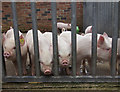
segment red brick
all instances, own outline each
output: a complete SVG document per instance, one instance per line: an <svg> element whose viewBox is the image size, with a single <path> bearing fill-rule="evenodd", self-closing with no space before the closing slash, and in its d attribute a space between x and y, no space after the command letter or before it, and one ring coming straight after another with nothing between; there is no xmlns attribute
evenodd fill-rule
<svg viewBox="0 0 120 92"><path fill-rule="evenodd" d="M52 30L51 13L52 12L48 13L45 13L45 11L51 11L51 3L47 2L39 2L37 3L36 4L36 9L40 9L40 11L37 11L37 21L38 29L45 31L50 31ZM17 2L16 5L17 11L17 15L18 19L19 29L23 31L26 31L32 28L32 23L28 23L26 22L31 22L31 16L28 15L31 15L31 11L30 2ZM57 18L61 18L57 21L66 22L70 23L71 21L71 11L70 4L72 3L68 2L60 2L62 3L57 3ZM12 18L11 3L9 2L5 2L3 3L2 4L2 11L5 11L2 13L2 17L5 17L5 15L11 15L9 16L11 17L7 18L9 20L4 20L2 21L3 25L3 30L8 30L10 25L11 27L13 23L12 22ZM82 14L83 12L82 7L83 9L83 4L81 3L77 3L77 25L81 27L82 27L82 23L83 19L82 18L83 14ZM61 19L62 18L58 16L66 17L66 20L61 20ZM43 15L48 15L46 16L41 16ZM67 10L65 13L64 10Z"/></svg>

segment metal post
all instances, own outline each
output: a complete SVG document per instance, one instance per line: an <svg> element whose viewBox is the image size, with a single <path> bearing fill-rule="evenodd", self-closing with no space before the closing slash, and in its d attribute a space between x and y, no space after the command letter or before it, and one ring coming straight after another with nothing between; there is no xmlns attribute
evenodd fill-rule
<svg viewBox="0 0 120 92"><path fill-rule="evenodd" d="M56 2L52 2L51 4L52 14L52 31L53 35L52 33L53 40L52 38L53 42L53 57L54 65L53 68L55 77L56 76L60 75L59 74L58 69L59 71L58 62L58 48L57 35L57 25L56 21L57 23L56 14Z"/></svg>
<svg viewBox="0 0 120 92"><path fill-rule="evenodd" d="M76 74L76 54L77 56L76 51L76 2L72 2L71 5L72 12L71 16L72 14L71 19L72 19L71 24L72 28L71 29L71 33L72 31L71 35L72 49L72 73L74 77Z"/></svg>
<svg viewBox="0 0 120 92"><path fill-rule="evenodd" d="M22 63L21 58L21 54L20 45L19 36L18 25L17 20L16 7L16 3L14 2L12 2L12 9L13 19L14 31L14 35L16 48L16 55L17 59L18 71L18 75L22 76L23 72Z"/></svg>
<svg viewBox="0 0 120 92"><path fill-rule="evenodd" d="M116 64L117 58L116 60L117 54L117 45L118 31L118 2L114 2L113 4L112 2L112 8L113 14L112 12L113 16L113 25L112 38L112 51L111 56L112 54L111 59L111 75L114 76L115 76L116 72Z"/></svg>
<svg viewBox="0 0 120 92"><path fill-rule="evenodd" d="M3 47L1 51L1 47L0 50L1 60L0 61L2 61L2 65L1 63L2 69L2 77L5 77L6 75L6 69L5 60L3 54L4 50L3 52Z"/></svg>
<svg viewBox="0 0 120 92"><path fill-rule="evenodd" d="M35 2L31 2L31 7L32 13L31 14L32 18L32 22L33 34L34 48L34 54L35 64L36 72L36 76L39 76L40 74L40 68L39 57L39 53L38 40L38 36L37 27L36 14L36 10L35 6L36 8Z"/></svg>
<svg viewBox="0 0 120 92"><path fill-rule="evenodd" d="M98 3L94 2L93 5L93 21L92 34L92 69L91 67L92 71L91 70L93 77L95 75L96 71L96 66L97 52L97 30L96 26L97 28L97 23L96 18L97 20L96 12L95 12L97 8L96 9L96 4Z"/></svg>

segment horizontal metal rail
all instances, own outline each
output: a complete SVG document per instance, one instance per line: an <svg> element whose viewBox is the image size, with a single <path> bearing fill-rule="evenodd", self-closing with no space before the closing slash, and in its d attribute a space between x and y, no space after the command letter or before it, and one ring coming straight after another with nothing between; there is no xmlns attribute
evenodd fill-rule
<svg viewBox="0 0 120 92"><path fill-rule="evenodd" d="M17 76L19 77L11 76L6 76L8 77L4 77L3 80L5 82L120 82L120 76L113 76L115 77L109 76L42 76L38 77L34 76L23 76L21 77Z"/></svg>

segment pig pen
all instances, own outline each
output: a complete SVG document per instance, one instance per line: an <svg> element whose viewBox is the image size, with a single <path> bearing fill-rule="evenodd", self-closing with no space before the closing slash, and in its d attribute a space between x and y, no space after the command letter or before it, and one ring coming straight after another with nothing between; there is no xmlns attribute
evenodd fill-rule
<svg viewBox="0 0 120 92"><path fill-rule="evenodd" d="M51 3L52 15L52 23L53 41L53 50L54 56L53 55L54 64L54 68L53 75L51 76L41 76L39 69L40 71L40 69L38 57L38 53L35 53L36 72L36 76L32 76L28 75L24 76L22 74L21 65L22 67L20 60L17 61L18 65L18 69L19 71L18 76L14 76L15 74L14 68L11 62L7 61L4 62L4 59L0 60L3 62L3 82L119 82L120 80L120 76L116 74L116 54L117 48L116 50L117 44L117 36L116 36L118 33L118 2L112 3L113 7L114 15L114 19L113 21L115 25L113 27L114 31L113 32L113 43L111 67L109 67L109 62L100 62L96 63L97 60L96 55L96 50L95 48L97 47L96 40L96 36L97 32L94 30L97 29L96 22L97 21L95 17L92 24L93 26L93 35L92 47L93 45L92 52L92 74L90 75L84 75L76 76L76 40L75 42L76 36L75 37L76 32L73 30L76 30L76 10L75 12L76 7L76 3L74 2L71 3L72 15L72 19L71 23L72 27L71 31L72 33L72 62L72 75L59 75L58 59L57 52L58 54L57 41L57 35L56 16L56 3L54 2ZM33 37L36 42L37 39L36 36L37 35L36 31L37 29L35 8L35 4L33 1L31 4L32 14L33 30ZM14 26L16 39L18 40L18 33L17 29L18 29L16 13L16 9L15 2L12 2L13 20L15 21L13 22ZM34 47L36 52L38 49L37 43L35 42ZM96 15L94 12L96 8L95 8L93 8L93 17L97 16ZM16 41L16 43L19 48L20 44ZM17 59L21 58L20 57L20 55L18 53ZM17 48L17 53L21 52L18 49ZM95 7L95 4L97 3L93 3L93 6ZM2 44L1 46L1 53L2 51ZM29 61L29 58L26 60ZM29 66L27 66L28 68L29 70Z"/></svg>

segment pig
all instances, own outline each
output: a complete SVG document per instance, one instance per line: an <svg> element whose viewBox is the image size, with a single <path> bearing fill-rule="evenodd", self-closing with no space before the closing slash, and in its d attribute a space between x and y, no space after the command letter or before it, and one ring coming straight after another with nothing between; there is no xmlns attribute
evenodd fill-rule
<svg viewBox="0 0 120 92"><path fill-rule="evenodd" d="M52 74L52 64L53 66L52 57L53 59L52 47L48 41L46 37L44 37L44 36L38 29L38 37L39 51L40 62L41 70L44 74L44 75L48 75ZM32 75L35 75L35 68L34 53L34 48L33 37L32 30L29 30L26 35L26 38L27 44L30 54L32 66Z"/></svg>
<svg viewBox="0 0 120 92"><path fill-rule="evenodd" d="M88 61L90 68L91 68L91 45L92 37L92 33L89 33L83 36L79 37L78 38L77 53L77 75L81 74L80 73L79 70L80 72L80 67L79 69L81 61L86 58ZM102 34L104 35L98 34L97 35L97 59L100 60L106 61L110 61L111 55L111 44L112 46L111 42L112 43L110 39L106 33ZM91 69L89 70L91 71Z"/></svg>
<svg viewBox="0 0 120 92"><path fill-rule="evenodd" d="M13 65L14 63L15 71L16 75L18 75L18 68L16 54L15 49L16 51L15 41L14 34L14 30L11 26L10 28L5 35L4 33L3 36L3 44L4 52L4 56L8 61L12 61ZM26 67L27 52L27 45L24 37L22 33L19 31L20 46L21 52L21 57L23 69L23 74L26 75L27 74Z"/></svg>
<svg viewBox="0 0 120 92"><path fill-rule="evenodd" d="M66 72L69 76L70 72L69 67L71 64L71 44L70 43L65 41L63 37L58 36L58 51L59 55L57 56L59 56L59 60L60 68L66 68Z"/></svg>
<svg viewBox="0 0 120 92"><path fill-rule="evenodd" d="M64 31L62 30L64 27L64 30L70 30L71 28L71 24L67 23L59 22L57 22L57 27L58 29ZM61 32L60 31L60 33L61 33Z"/></svg>
<svg viewBox="0 0 120 92"><path fill-rule="evenodd" d="M120 63L120 38L118 38L117 47L118 52L117 55L117 68L116 66L117 74L118 74Z"/></svg>
<svg viewBox="0 0 120 92"><path fill-rule="evenodd" d="M65 56L67 56L66 60L67 59L67 62L69 64L69 66L71 66L71 63L72 62L70 58L71 58L71 32L70 31L66 31L61 33L60 36L64 40L61 43L63 43L64 42L65 43L66 42L66 45L63 46L62 44L59 48L61 47L65 49L61 50L61 53L64 53L66 51L68 53L69 52L69 55L67 54L66 55L63 54L63 55L61 55L61 59L63 59L63 61ZM78 34L76 34L76 39L78 39L79 36L82 36ZM67 74L69 74L69 72L70 70L67 68L66 70L67 70ZM76 40L76 43L78 43L78 40ZM67 46L67 48L65 48ZM61 60L60 60L61 63ZM68 66L67 67L68 67Z"/></svg>
<svg viewBox="0 0 120 92"><path fill-rule="evenodd" d="M81 33L82 37L83 36L88 33L92 33L92 26L88 26L85 30L85 33Z"/></svg>
<svg viewBox="0 0 120 92"><path fill-rule="evenodd" d="M92 33L92 26L88 26L85 30L85 34L90 33Z"/></svg>

